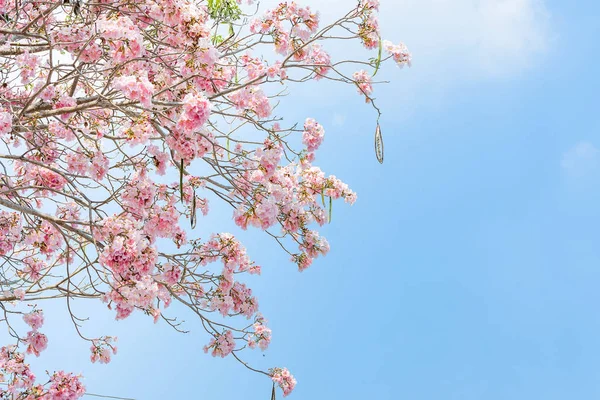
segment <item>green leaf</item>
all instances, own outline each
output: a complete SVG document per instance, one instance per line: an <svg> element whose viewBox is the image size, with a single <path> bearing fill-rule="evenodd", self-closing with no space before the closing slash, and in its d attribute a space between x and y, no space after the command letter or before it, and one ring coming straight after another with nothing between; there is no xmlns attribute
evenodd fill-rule
<svg viewBox="0 0 600 400"><path fill-rule="evenodd" d="M376 60L375 61L375 70L372 76L373 78L376 75L380 67L382 55L382 42L381 37L379 37L378 54L378 56Z"/></svg>
<svg viewBox="0 0 600 400"><path fill-rule="evenodd" d="M330 197L329 200L329 223L331 223L332 217L332 197Z"/></svg>

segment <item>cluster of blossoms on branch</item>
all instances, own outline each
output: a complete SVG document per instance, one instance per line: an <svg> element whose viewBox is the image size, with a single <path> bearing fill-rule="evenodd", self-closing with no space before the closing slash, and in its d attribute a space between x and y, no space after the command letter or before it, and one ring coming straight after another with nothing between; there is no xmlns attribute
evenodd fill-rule
<svg viewBox="0 0 600 400"><path fill-rule="evenodd" d="M265 231L285 250L301 272L329 251L329 243L316 229L331 220L332 200L341 199L353 205L357 195L337 177L325 174L314 162L326 129L314 118L306 118L302 127L284 122L276 113L283 100L281 87L317 80L330 80L354 86L379 113L372 97L374 82L368 68L376 72L382 62L391 59L401 66L411 64L405 45L381 41L377 18L379 0L360 0L336 21L321 27L320 14L289 0L266 12L250 15L239 0L103 0L99 2L46 2L34 0L0 1L0 245L0 304L8 330L15 342L0 349L0 377L7 386L0 388L1 399L72 400L86 393L78 376L58 370L44 383L38 383L25 360L24 352L39 356L52 341L39 330L45 321L41 306L46 298L65 299L76 333L90 344L91 362L108 363L117 352L116 337L89 335L73 305L90 298L103 301L119 320L139 311L180 331L183 325L165 310L173 303L189 308L209 334L204 350L216 357L238 356L246 348L267 349L272 336L252 291L243 281L244 274L260 274L262 268L251 260L244 246L230 233L215 233L203 239L193 232L213 203L230 207L234 223L243 230L253 227ZM369 61L333 60L327 51L328 43L355 38L368 49L379 49L379 56ZM265 372L288 396L297 382L286 368L274 368ZM18 315L30 329L25 333L12 325Z"/></svg>

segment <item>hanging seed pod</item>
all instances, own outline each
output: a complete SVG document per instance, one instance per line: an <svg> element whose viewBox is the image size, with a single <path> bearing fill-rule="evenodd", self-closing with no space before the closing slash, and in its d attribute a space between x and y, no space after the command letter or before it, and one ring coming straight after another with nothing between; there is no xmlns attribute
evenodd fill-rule
<svg viewBox="0 0 600 400"><path fill-rule="evenodd" d="M194 229L195 229L197 221L196 214L196 205L197 207L196 199L196 195L195 190L194 188L193 196L191 214L191 228Z"/></svg>
<svg viewBox="0 0 600 400"><path fill-rule="evenodd" d="M384 158L384 147L383 140L379 123L377 123L377 125L375 133L375 151L377 159L379 163L383 164Z"/></svg>
<svg viewBox="0 0 600 400"><path fill-rule="evenodd" d="M180 195L181 201L183 204L184 200L184 190L183 186L184 170L184 159L181 159L180 174Z"/></svg>

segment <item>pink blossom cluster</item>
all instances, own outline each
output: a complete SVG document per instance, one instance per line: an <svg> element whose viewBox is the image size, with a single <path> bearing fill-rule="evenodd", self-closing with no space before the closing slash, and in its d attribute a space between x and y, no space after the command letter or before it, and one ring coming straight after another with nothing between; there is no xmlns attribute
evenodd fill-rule
<svg viewBox="0 0 600 400"><path fill-rule="evenodd" d="M95 239L104 242L105 246L99 258L99 262L110 269L113 273L114 278L119 281L127 281L131 279L139 279L150 274L156 265L157 255L156 249L150 245L150 241L146 237L142 236L139 223L129 218L116 216L107 218L101 222L101 225L93 231Z"/></svg>
<svg viewBox="0 0 600 400"><path fill-rule="evenodd" d="M260 273L260 267L251 262L247 255L246 251L231 234L219 234L213 236L208 242L199 246L197 252L197 256L203 265L221 259L224 265L218 286L211 291L210 301L204 301L205 306L211 311L218 310L224 317L230 314L243 315L250 319L258 310L258 302L252 295L252 290L244 284L234 280L234 273L238 272Z"/></svg>
<svg viewBox="0 0 600 400"><path fill-rule="evenodd" d="M411 66L412 57L405 44L401 43L396 45L389 41L385 40L383 43L383 47L393 58L396 63L399 67L403 67L404 65Z"/></svg>
<svg viewBox="0 0 600 400"><path fill-rule="evenodd" d="M182 269L175 265L168 263L163 268L162 278L167 284L171 285L175 285L180 281L182 274Z"/></svg>
<svg viewBox="0 0 600 400"><path fill-rule="evenodd" d="M25 358L23 354L17 351L16 346L5 346L0 349L0 374L3 378L3 382L7 384L6 388L0 387L0 396L7 398L17 398L24 392L31 391L35 383L35 376L30 369L29 365L25 363ZM41 388L37 387L38 393L41 393Z"/></svg>
<svg viewBox="0 0 600 400"><path fill-rule="evenodd" d="M27 353L34 354L39 357L40 353L47 348L48 341L47 336L35 330L27 332L27 336L24 341L28 344L27 349Z"/></svg>
<svg viewBox="0 0 600 400"><path fill-rule="evenodd" d="M23 320L33 329L28 332L25 341L28 345L27 349L27 353L31 353L37 356L44 350L47 348L48 338L43 334L37 331L44 324L44 318L42 310L33 310L33 311L23 316Z"/></svg>
<svg viewBox="0 0 600 400"><path fill-rule="evenodd" d="M60 173L56 172L57 166L58 165L52 164L45 166L27 164L23 162L16 162L15 165L16 170L20 173L24 182L32 185L38 187L39 193L45 196L54 196L63 189L67 182L65 178Z"/></svg>
<svg viewBox="0 0 600 400"><path fill-rule="evenodd" d="M286 79L287 75L285 71L282 67L282 61L277 61L270 65L258 58L252 57L250 53L246 53L240 58L246 71L247 71L248 79L253 80L258 78L268 76L266 77L272 78L279 77L280 81Z"/></svg>
<svg viewBox="0 0 600 400"><path fill-rule="evenodd" d="M110 164L110 162L108 158L102 151L98 150L93 153L91 160L91 164L89 167L89 173L95 181L99 181L103 180L105 176L108 171Z"/></svg>
<svg viewBox="0 0 600 400"><path fill-rule="evenodd" d="M294 389L296 384L296 380L291 374L287 368L275 368L272 372L272 379L283 391L284 397L290 394Z"/></svg>
<svg viewBox="0 0 600 400"><path fill-rule="evenodd" d="M167 307L170 303L170 294L164 286L156 282L154 278L150 275L146 275L137 280L129 280L116 283L114 289L106 296L105 300L114 304L117 313L116 318L118 320L127 318L136 308L143 310L154 318L154 322L157 322L161 314L159 310L155 306L156 300L162 300Z"/></svg>
<svg viewBox="0 0 600 400"><path fill-rule="evenodd" d="M22 234L21 215L15 212L0 211L0 255L4 255L12 251L16 243L20 240Z"/></svg>
<svg viewBox="0 0 600 400"><path fill-rule="evenodd" d="M314 66L316 74L315 76L315 80L318 80L322 78L327 74L330 69L331 61L329 54L318 44L313 44L310 48L308 59L308 62Z"/></svg>
<svg viewBox="0 0 600 400"><path fill-rule="evenodd" d="M249 320L258 310L258 303L255 297L252 296L252 290L244 284L239 282L235 282L229 291L229 296L233 303L232 308L233 314L240 314L246 316ZM222 279L220 288L228 287L229 283L225 280Z"/></svg>
<svg viewBox="0 0 600 400"><path fill-rule="evenodd" d="M131 147L138 144L143 144L147 143L150 138L156 134L156 132L149 119L148 115L142 114L139 118L127 122L123 128L123 134L127 139Z"/></svg>
<svg viewBox="0 0 600 400"><path fill-rule="evenodd" d="M287 55L299 49L293 45L298 41L307 42L311 35L317 31L319 24L319 17L317 13L312 12L309 7L302 8L292 1L290 2L282 2L276 8L269 10L261 17L251 21L250 28L251 32L271 35L274 39L276 51L283 55Z"/></svg>
<svg viewBox="0 0 600 400"><path fill-rule="evenodd" d="M92 345L90 348L91 354L90 359L92 363L98 362L102 364L108 364L111 360L111 354L116 355L117 351L117 347L114 343L118 339L115 337L107 337L109 336L96 339L92 340Z"/></svg>
<svg viewBox="0 0 600 400"><path fill-rule="evenodd" d="M168 154L162 151L157 147L153 145L147 146L148 153L152 158L152 163L156 169L156 173L159 175L164 175L169 164L170 159Z"/></svg>
<svg viewBox="0 0 600 400"><path fill-rule="evenodd" d="M77 400L85 394L85 388L80 381L78 376L76 376L70 373L66 373L62 371L58 371L53 374L50 379L50 385L46 397L43 399L52 400Z"/></svg>
<svg viewBox="0 0 600 400"><path fill-rule="evenodd" d="M377 10L379 9L380 1L378 0L360 0L359 3L359 8L365 8L371 10Z"/></svg>
<svg viewBox="0 0 600 400"><path fill-rule="evenodd" d="M212 235L209 241L199 246L196 251L196 256L200 261L203 266L221 259L224 267L223 274L226 279L232 278L234 271L256 273L260 273L260 267L254 264L247 255L246 250L236 238L231 233L222 233Z"/></svg>
<svg viewBox="0 0 600 400"><path fill-rule="evenodd" d="M69 94L63 93L54 104L54 108L57 109L76 107L77 103L76 99L71 96L67 95ZM60 118L64 121L68 120L73 114L74 113L70 113L66 112L68 113L60 114Z"/></svg>
<svg viewBox="0 0 600 400"><path fill-rule="evenodd" d="M260 118L266 118L271 114L272 110L268 99L261 88L254 86L247 86L242 89L236 91L229 96L229 100L232 101L235 106L238 110L242 110L246 112L252 112Z"/></svg>
<svg viewBox="0 0 600 400"><path fill-rule="evenodd" d="M36 331L42 326L44 322L44 318L43 311L38 309L36 309L31 312L23 316L23 320L35 331Z"/></svg>
<svg viewBox="0 0 600 400"><path fill-rule="evenodd" d="M130 214L139 218L146 217L148 213L155 201L156 191L156 185L148 176L145 169L142 169L133 175L121 198L124 207Z"/></svg>
<svg viewBox="0 0 600 400"><path fill-rule="evenodd" d="M134 101L139 101L144 106L148 108L152 107L152 98L155 89L153 84L148 79L147 72L139 72L136 76L132 75L122 76L115 79L113 84L114 88L121 91L127 99Z"/></svg>
<svg viewBox="0 0 600 400"><path fill-rule="evenodd" d="M248 341L248 345L250 348L254 348L257 346L263 351L267 349L270 343L271 339L271 330L266 325L267 321L261 316L258 316L255 323L253 325L254 331L249 336Z"/></svg>
<svg viewBox="0 0 600 400"><path fill-rule="evenodd" d="M350 190L347 184L346 184L334 176L326 177L323 171L319 167L311 166L301 170L301 175L303 179L303 188L311 195L323 194L334 199L344 198L346 203L353 204L356 200L356 193Z"/></svg>
<svg viewBox="0 0 600 400"><path fill-rule="evenodd" d="M317 150L323 141L325 132L323 127L315 120L311 118L307 118L304 125L303 140L303 144L306 145L309 152L312 152Z"/></svg>
<svg viewBox="0 0 600 400"><path fill-rule="evenodd" d="M183 99L183 109L181 114L177 123L178 128L179 128L186 132L192 132L197 131L209 120L211 109L211 105L208 99L201 95L195 95L189 92Z"/></svg>
<svg viewBox="0 0 600 400"><path fill-rule="evenodd" d="M173 159L179 164L181 160L184 160L184 165L188 165L196 158L202 157L207 153L212 151L216 142L213 134L205 130L198 132L189 131L175 127L173 130L171 135L166 139L166 143L174 153Z"/></svg>
<svg viewBox="0 0 600 400"><path fill-rule="evenodd" d="M299 242L300 254L293 255L292 259L298 266L301 271L307 268L312 264L312 260L320 255L325 255L329 250L329 245L325 239L319 236L317 232L306 228L309 223L315 221L322 226L327 220L327 214L319 202L325 206L324 196L334 199L344 198L347 203L354 204L357 195L349 189L348 185L334 176L327 177L319 168L306 163L300 166L277 167L272 175L266 178L264 172L248 172L246 179L240 182L240 186L249 181L258 184L250 206L242 204L234 211L234 220L238 226L247 229L248 225L258 226L265 229L280 221L284 233L289 233ZM307 128L319 132L322 128L313 120L308 119Z"/></svg>
<svg viewBox="0 0 600 400"><path fill-rule="evenodd" d="M242 61L243 65L246 70L248 75L248 79L254 80L259 77L266 75L267 68L267 64L263 61L258 58L252 57L250 53L246 53L239 59Z"/></svg>
<svg viewBox="0 0 600 400"><path fill-rule="evenodd" d="M169 238L174 240L176 244L178 243L185 242L186 233L179 224L180 212L176 207L174 197L172 197L164 206L156 205L148 209L147 223L144 224L144 232L153 240L156 238Z"/></svg>
<svg viewBox="0 0 600 400"><path fill-rule="evenodd" d="M110 161L102 151L98 150L91 154L80 148L76 151L70 153L65 156L68 171L83 176L90 176L96 181L101 181L105 176L108 171L110 165Z"/></svg>
<svg viewBox="0 0 600 400"><path fill-rule="evenodd" d="M51 36L56 50L63 50L72 53L80 51L80 58L82 62L93 63L99 60L104 53L99 40L94 40L90 41L89 38L93 35L93 31L87 26L81 26L78 24L72 24L63 26L51 32ZM82 43L86 43L86 46L82 46Z"/></svg>
<svg viewBox="0 0 600 400"><path fill-rule="evenodd" d="M128 16L121 15L110 19L100 18L97 23L96 26L103 39L109 44L108 58L115 63L122 63L140 57L145 53L143 37L139 29L136 25Z"/></svg>
<svg viewBox="0 0 600 400"><path fill-rule="evenodd" d="M33 257L29 257L23 260L25 265L23 269L23 273L24 273L27 280L34 281L38 281L42 276L42 271L44 271L48 268L47 263L37 258Z"/></svg>
<svg viewBox="0 0 600 400"><path fill-rule="evenodd" d="M85 393L85 388L80 381L79 377L72 374L61 371L57 371L51 375L49 380L45 385L35 384L36 377L32 372L29 365L25 363L25 358L23 354L17 351L17 346L5 346L0 349L0 376L6 387L0 387L0 398L4 399L41 400L76 400L82 397Z"/></svg>
<svg viewBox="0 0 600 400"><path fill-rule="evenodd" d="M15 58L20 68L21 81L24 83L29 83L36 74L36 70L40 61L38 56L34 54L30 54L29 52L25 52Z"/></svg>
<svg viewBox="0 0 600 400"><path fill-rule="evenodd" d="M376 12L379 7L379 0L360 0L358 8L360 10L361 20L359 27L358 33L364 47L368 49L374 49L378 47L380 43L379 21Z"/></svg>
<svg viewBox="0 0 600 400"><path fill-rule="evenodd" d="M44 220L38 228L33 229L26 235L24 243L39 249L40 252L50 258L56 251L61 249L64 242L63 237L56 227L46 220Z"/></svg>
<svg viewBox="0 0 600 400"><path fill-rule="evenodd" d="M300 245L300 249L306 253L309 257L314 259L320 255L325 255L329 252L330 246L326 239L320 236L317 231L309 230L305 230L302 243Z"/></svg>
<svg viewBox="0 0 600 400"><path fill-rule="evenodd" d="M148 7L148 13L150 17L160 22L165 26L168 26L172 33L166 37L170 46L188 48L198 43L202 39L210 36L210 30L206 23L208 16L205 8L194 2L182 0L174 0L172 1L153 2Z"/></svg>
<svg viewBox="0 0 600 400"><path fill-rule="evenodd" d="M218 334L213 338L211 340L208 345L204 347L204 352L207 353L210 349L213 357L219 356L223 358L230 354L234 350L235 346L235 341L231 330L227 330L222 334Z"/></svg>
<svg viewBox="0 0 600 400"><path fill-rule="evenodd" d="M259 170L254 172L264 175L254 177L254 180L259 181L269 178L275 173L276 169L280 162L283 154L283 147L279 142L275 142L269 138L266 138L263 146L256 149L254 155L260 166Z"/></svg>
<svg viewBox="0 0 600 400"><path fill-rule="evenodd" d="M234 211L234 220L236 224L245 230L248 226L252 226L264 229L267 229L276 223L279 212L279 208L274 197L259 193L254 203L254 206L248 209L245 206L241 205Z"/></svg>
<svg viewBox="0 0 600 400"><path fill-rule="evenodd" d="M373 89L372 84L372 80L370 74L364 70L361 70L353 73L353 78L355 82L358 87L358 93L365 96L367 102L369 101L368 96L372 93Z"/></svg>
<svg viewBox="0 0 600 400"><path fill-rule="evenodd" d="M10 133L12 129L12 115L1 107L0 108L0 136L3 136Z"/></svg>

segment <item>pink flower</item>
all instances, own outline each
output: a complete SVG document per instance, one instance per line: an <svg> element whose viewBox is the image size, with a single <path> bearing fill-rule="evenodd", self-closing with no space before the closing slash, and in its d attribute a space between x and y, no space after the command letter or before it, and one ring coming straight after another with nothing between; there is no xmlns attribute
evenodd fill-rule
<svg viewBox="0 0 600 400"><path fill-rule="evenodd" d="M254 325L253 324L254 331L247 340L250 348L254 348L258 345L261 350L266 350L270 343L271 339L271 330L266 325L267 321L259 314Z"/></svg>
<svg viewBox="0 0 600 400"><path fill-rule="evenodd" d="M20 66L21 81L28 84L35 75L36 69L39 63L39 58L36 54L31 54L28 52L24 52L16 57L17 64Z"/></svg>
<svg viewBox="0 0 600 400"><path fill-rule="evenodd" d="M50 387L48 390L48 400L77 400L85 394L85 388L81 383L78 377L70 373L66 373L62 371L59 371L54 373L50 379Z"/></svg>
<svg viewBox="0 0 600 400"><path fill-rule="evenodd" d="M272 110L268 99L260 87L246 87L236 91L228 97L235 105L238 110L246 110L254 112L259 118L266 118L271 114Z"/></svg>
<svg viewBox="0 0 600 400"><path fill-rule="evenodd" d="M129 17L125 16L120 16L115 18L107 19L102 18L98 20L96 25L99 32L108 43L110 48L108 55L111 60L116 63L120 63L140 57L145 53L144 43L144 39L140 31L139 27L135 25Z"/></svg>
<svg viewBox="0 0 600 400"><path fill-rule="evenodd" d="M12 129L12 118L11 114L7 112L2 108L0 106L0 135L4 135L10 133Z"/></svg>
<svg viewBox="0 0 600 400"><path fill-rule="evenodd" d="M213 357L219 356L223 358L230 354L234 350L235 346L235 342L233 336L232 331L226 330L224 334L218 335L210 341L208 345L204 347L204 352L207 353L211 348L213 353L211 353Z"/></svg>
<svg viewBox="0 0 600 400"><path fill-rule="evenodd" d="M22 233L21 216L17 213L4 211L0 211L0 255L4 255L12 251L16 243L20 240Z"/></svg>
<svg viewBox="0 0 600 400"><path fill-rule="evenodd" d="M152 97L155 89L153 84L148 79L147 72L139 72L136 77L131 75L127 76L122 76L115 79L113 85L116 89L122 91L125 97L133 101L138 101L143 105L148 108L152 107Z"/></svg>
<svg viewBox="0 0 600 400"><path fill-rule="evenodd" d="M330 56L320 45L316 44L311 47L310 54L310 64L313 64L317 66L315 69L316 73L315 80L318 80L324 77L328 72L330 68L331 62Z"/></svg>
<svg viewBox="0 0 600 400"><path fill-rule="evenodd" d="M411 66L412 57L408 50L406 46L402 43L395 45L391 42L386 39L383 43L383 47L393 58L396 63L399 67L403 67L405 65Z"/></svg>
<svg viewBox="0 0 600 400"><path fill-rule="evenodd" d="M26 293L24 290L20 289L17 289L12 292L17 299L22 300L25 298Z"/></svg>
<svg viewBox="0 0 600 400"><path fill-rule="evenodd" d="M117 339L112 337L103 337L99 339L92 340L92 346L90 347L91 353L90 359L92 363L98 362L102 364L108 364L111 360L111 352L114 356L117 352L117 347L113 343Z"/></svg>
<svg viewBox="0 0 600 400"><path fill-rule="evenodd" d="M303 139L303 144L306 145L309 152L312 152L318 149L322 142L324 137L324 131L323 127L312 118L308 118L305 122L304 126Z"/></svg>
<svg viewBox="0 0 600 400"><path fill-rule="evenodd" d="M28 258L24 260L25 268L24 266L23 271L30 281L35 281L39 280L42 276L41 272L47 268L47 264L44 262L36 258Z"/></svg>
<svg viewBox="0 0 600 400"><path fill-rule="evenodd" d="M181 113L177 126L188 132L196 131L202 127L208 120L210 115L211 105L209 101L206 97L189 93L183 98L183 112Z"/></svg>
<svg viewBox="0 0 600 400"><path fill-rule="evenodd" d="M353 73L353 78L355 82L358 87L358 93L362 95L369 96L373 90L371 77L365 70L361 70ZM368 97L366 100L369 101Z"/></svg>
<svg viewBox="0 0 600 400"><path fill-rule="evenodd" d="M158 147L152 145L147 148L148 152L152 157L153 163L157 170L157 175L165 175L166 169L169 164L169 156L167 153L160 151Z"/></svg>
<svg viewBox="0 0 600 400"><path fill-rule="evenodd" d="M36 331L29 331L25 340L26 344L28 342L27 353L34 354L39 358L40 353L47 348L48 339L45 335Z"/></svg>
<svg viewBox="0 0 600 400"><path fill-rule="evenodd" d="M284 397L288 395L292 392L295 387L296 383L297 383L294 377L292 376L287 368L274 368L272 374L272 379L283 391Z"/></svg>
<svg viewBox="0 0 600 400"><path fill-rule="evenodd" d="M370 9L378 10L379 8L379 0L360 0L359 7L362 7Z"/></svg>
<svg viewBox="0 0 600 400"><path fill-rule="evenodd" d="M64 94L59 97L58 101L54 104L54 108L57 109L76 107L77 103L76 99L66 94ZM68 120L73 114L74 113L65 113L60 115L60 118L64 121Z"/></svg>
<svg viewBox="0 0 600 400"><path fill-rule="evenodd" d="M93 155L88 169L91 176L97 181L103 180L105 176L108 171L109 165L110 165L109 160L102 151L98 150Z"/></svg>
<svg viewBox="0 0 600 400"><path fill-rule="evenodd" d="M42 310L35 310L30 313L23 316L23 320L34 330L32 331L36 331L43 325L44 321L44 318Z"/></svg>

